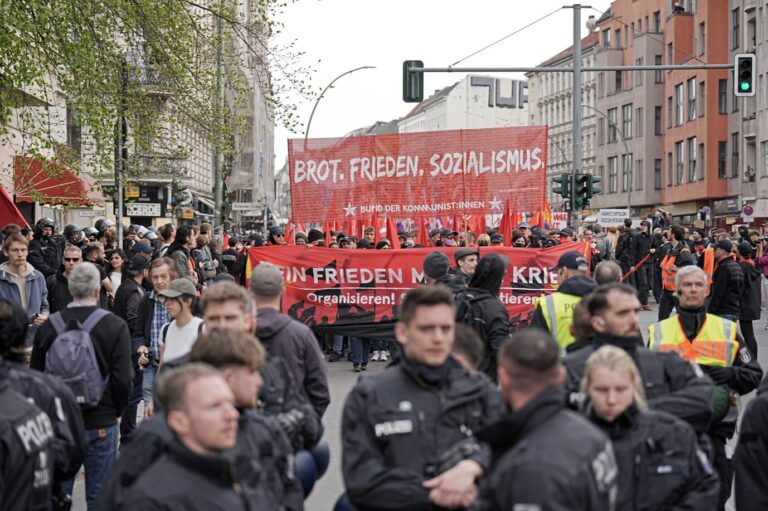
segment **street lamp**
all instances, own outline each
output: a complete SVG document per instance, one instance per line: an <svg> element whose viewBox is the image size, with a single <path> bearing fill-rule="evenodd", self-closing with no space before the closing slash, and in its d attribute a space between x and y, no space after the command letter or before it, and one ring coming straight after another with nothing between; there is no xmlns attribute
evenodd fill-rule
<svg viewBox="0 0 768 511"><path fill-rule="evenodd" d="M582 106L591 110L600 115L606 119L610 127L612 126L620 136L625 150L622 160L622 167L624 164L624 157L630 153L624 134L614 122L602 111L582 102ZM628 177L627 196L627 204L628 210L631 210L631 196L633 176L633 168L631 160L630 163L630 169Z"/></svg>
<svg viewBox="0 0 768 511"><path fill-rule="evenodd" d="M305 133L305 145L308 137L311 125L312 120L316 109L320 101L324 96L324 95L333 85L337 81L342 77L360 70L365 69L375 69L375 66L362 66L347 71L341 74L332 80L323 90L316 100L311 113L307 126Z"/></svg>

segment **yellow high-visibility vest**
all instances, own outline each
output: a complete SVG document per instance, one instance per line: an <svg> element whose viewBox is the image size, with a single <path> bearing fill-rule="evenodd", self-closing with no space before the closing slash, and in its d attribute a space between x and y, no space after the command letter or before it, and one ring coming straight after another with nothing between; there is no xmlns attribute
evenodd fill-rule
<svg viewBox="0 0 768 511"><path fill-rule="evenodd" d="M677 315L649 326L649 350L678 353L684 360L708 366L731 367L739 350L739 344L737 340L737 326L735 322L707 313L703 326L692 341L687 338Z"/></svg>
<svg viewBox="0 0 768 511"><path fill-rule="evenodd" d="M546 323L549 331L554 337L561 349L564 349L575 341L570 329L573 322L573 310L576 304L580 302L582 297L559 292L555 292L538 299L538 304L541 308Z"/></svg>

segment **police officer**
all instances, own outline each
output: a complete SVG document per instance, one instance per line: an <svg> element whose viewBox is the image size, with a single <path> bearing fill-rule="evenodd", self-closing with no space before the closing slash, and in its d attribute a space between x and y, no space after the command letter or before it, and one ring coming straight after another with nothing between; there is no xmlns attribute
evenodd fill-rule
<svg viewBox="0 0 768 511"><path fill-rule="evenodd" d="M646 397L651 408L669 413L688 422L697 433L706 433L712 416L710 404L713 386L711 381L695 366L670 353L653 352L644 347L639 328L638 313L641 308L635 289L627 284L612 284L598 288L586 300L593 335L591 343L585 343L582 347L567 354L563 361L568 373L567 388L571 393L570 400L573 406L579 407L583 405L583 395L579 391L587 360L591 354L602 346L608 344L624 349L633 359L639 370L644 382Z"/></svg>
<svg viewBox="0 0 768 511"><path fill-rule="evenodd" d="M457 509L469 507L476 497L477 489L475 482L489 467L490 451L474 439L473 433L499 415L501 404L498 393L485 378L476 373L471 374L450 356L454 335L454 311L451 293L441 285L410 290L402 303L399 320L395 328L396 337L403 347L403 357L380 372L361 378L346 400L342 419L342 470L348 499L359 510L429 510L437 508Z"/></svg>
<svg viewBox="0 0 768 511"><path fill-rule="evenodd" d="M587 276L588 266L586 258L577 251L568 251L560 257L554 269L557 273L558 288L556 292L543 296L538 300L531 325L549 331L563 350L567 348L575 340L570 330L573 314L573 307L586 295L596 288L597 284L591 277Z"/></svg>
<svg viewBox="0 0 768 511"><path fill-rule="evenodd" d="M8 366L0 366L0 508L4 511L49 511L51 504L51 490L53 482L53 428L47 415L38 407L30 402L22 395L11 389L8 379Z"/></svg>
<svg viewBox="0 0 768 511"><path fill-rule="evenodd" d="M670 228L670 243L660 263L662 289L662 293L660 298L658 316L659 321L668 318L675 306L674 296L675 290L675 274L681 267L696 264L688 246L684 241L685 232L683 228L677 225Z"/></svg>
<svg viewBox="0 0 768 511"><path fill-rule="evenodd" d="M56 225L55 221L49 218L42 218L35 224L35 238L30 242L29 249L28 262L36 269L42 273L44 277L52 276L58 270L62 263L64 244L59 239L55 237L56 231Z"/></svg>
<svg viewBox="0 0 768 511"><path fill-rule="evenodd" d="M627 352L617 347L606 345L594 352L587 361L582 387L590 398L589 419L609 436L612 442L618 468L618 490L617 509L631 511L667 509L694 509L698 511L715 510L719 488L719 481L706 455L699 447L697 435L687 423L667 413L648 409L644 398L643 383L636 366Z"/></svg>
<svg viewBox="0 0 768 511"><path fill-rule="evenodd" d="M84 248L85 244L83 237L83 231L78 225L74 224L69 224L65 226L63 233L64 239L66 244L75 246L81 249Z"/></svg>
<svg viewBox="0 0 768 511"><path fill-rule="evenodd" d="M592 511L613 510L616 488L616 464L609 439L583 417L565 408L564 391L560 385L566 376L559 360L560 349L548 333L539 329L527 329L517 333L501 347L498 369L502 395L512 410L497 422L478 432L478 439L490 442L496 462L483 485L477 509L481 511L501 510L549 510Z"/></svg>
<svg viewBox="0 0 768 511"><path fill-rule="evenodd" d="M738 405L739 397L758 387L762 374L762 370L738 331L738 326L735 322L707 313L704 307L707 290L707 280L704 271L696 266L682 268L675 276L678 302L678 315L649 326L649 348L654 351L676 353L686 361L697 363L710 377L716 385L712 400L713 410L713 420L708 432L714 448L714 461L721 483L718 509L722 510L730 495L733 472L733 464L725 452L726 441L734 434L739 413Z"/></svg>
<svg viewBox="0 0 768 511"><path fill-rule="evenodd" d="M740 424L739 441L735 451L734 461L735 471L734 490L736 506L739 511L760 511L768 509L768 460L768 391L768 378L764 378L758 390L757 396L750 404L743 416Z"/></svg>

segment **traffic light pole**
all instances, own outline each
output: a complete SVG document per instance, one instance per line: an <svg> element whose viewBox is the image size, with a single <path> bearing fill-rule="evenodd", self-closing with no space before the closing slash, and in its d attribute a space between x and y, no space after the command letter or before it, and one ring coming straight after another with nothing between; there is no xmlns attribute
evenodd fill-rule
<svg viewBox="0 0 768 511"><path fill-rule="evenodd" d="M581 77L582 69L581 62L582 58L581 43L581 9L588 6L583 6L578 3L566 8L573 8L573 54L572 107L573 130L572 145L572 162L571 185L572 195L570 204L571 208L571 226L577 233L581 222L581 210L576 205L576 196L577 176L581 171L582 164L581 123L582 117L581 102Z"/></svg>

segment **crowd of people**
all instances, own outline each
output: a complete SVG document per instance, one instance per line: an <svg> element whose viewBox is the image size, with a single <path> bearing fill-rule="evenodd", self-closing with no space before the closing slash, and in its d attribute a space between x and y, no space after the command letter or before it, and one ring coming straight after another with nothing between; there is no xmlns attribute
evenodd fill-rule
<svg viewBox="0 0 768 511"><path fill-rule="evenodd" d="M740 397L762 386L753 321L759 320L768 277L768 238L750 230L702 232L671 224L658 214L633 228L631 220L613 233L589 225L580 233L518 226L508 241L499 232L475 233L436 229L420 244L417 232L399 232L397 240L380 239L372 227L364 229L361 238L313 229L287 240L283 228L272 227L266 235L231 236L221 251L209 226L128 227L120 241L111 222L101 219L92 227L66 226L60 235L52 219L40 219L33 230L5 226L0 257L0 509L69 510L75 475L84 469L87 509L254 509L299 510L329 464L322 418L330 402L326 363L342 359L348 346L353 371L366 371L369 360L390 363L362 377L346 397L341 422L343 492L335 506L338 511L462 509L640 510L673 509L722 510L733 491L738 510L768 509L768 402L762 393L742 415ZM285 279L277 266L261 262L244 278L248 248L289 244L368 249L454 246L453 260L437 249L423 259L424 286L408 291L399 307L393 339L323 336L280 311ZM498 297L509 260L483 246L545 247L583 240L588 248L563 252L552 272L559 287L538 300L528 328L512 329L507 311ZM658 303L658 321L642 332L638 314ZM734 457L728 449L740 415L744 418Z"/></svg>

